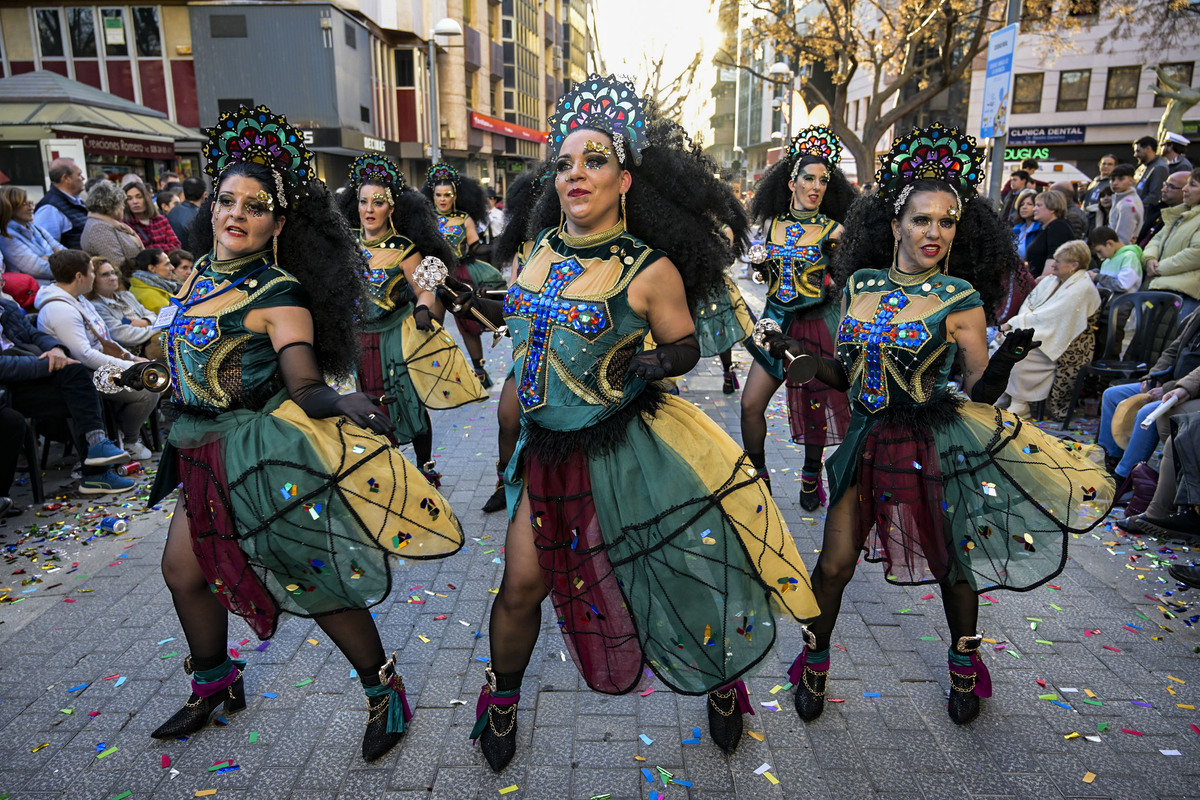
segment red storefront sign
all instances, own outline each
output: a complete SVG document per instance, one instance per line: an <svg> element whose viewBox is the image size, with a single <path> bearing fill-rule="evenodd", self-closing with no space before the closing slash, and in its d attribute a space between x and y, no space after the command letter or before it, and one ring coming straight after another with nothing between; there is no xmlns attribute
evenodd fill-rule
<svg viewBox="0 0 1200 800"><path fill-rule="evenodd" d="M174 143L133 139L123 137L89 134L65 133L55 134L65 137L82 139L85 153L97 155L111 155L170 160L175 158Z"/></svg>
<svg viewBox="0 0 1200 800"><path fill-rule="evenodd" d="M502 135L509 136L537 143L545 143L548 133L472 112L470 116L470 125L474 128Z"/></svg>

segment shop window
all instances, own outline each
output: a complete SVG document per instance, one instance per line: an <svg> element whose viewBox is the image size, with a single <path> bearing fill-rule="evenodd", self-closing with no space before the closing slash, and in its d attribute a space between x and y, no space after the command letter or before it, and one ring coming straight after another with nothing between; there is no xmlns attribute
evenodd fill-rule
<svg viewBox="0 0 1200 800"><path fill-rule="evenodd" d="M1194 70L1194 62L1177 62L1160 64L1160 68L1170 77L1184 86L1190 87L1192 82ZM1166 107L1167 100L1155 94L1154 107Z"/></svg>
<svg viewBox="0 0 1200 800"><path fill-rule="evenodd" d="M1065 70L1060 73L1060 82L1056 110L1060 112L1079 111L1085 111L1087 107L1091 73L1090 69L1082 70Z"/></svg>
<svg viewBox="0 0 1200 800"><path fill-rule="evenodd" d="M400 48L395 51L396 83L398 88L415 88L415 77L414 50L410 48Z"/></svg>
<svg viewBox="0 0 1200 800"><path fill-rule="evenodd" d="M369 108L365 106L360 106L360 118L362 122L367 123L371 123L371 112Z"/></svg>
<svg viewBox="0 0 1200 800"><path fill-rule="evenodd" d="M344 37L346 46L352 49L357 49L356 35L356 31L353 25L348 22L344 22Z"/></svg>
<svg viewBox="0 0 1200 800"><path fill-rule="evenodd" d="M129 50L127 41L123 8L101 8L100 12L106 55L110 57L129 56Z"/></svg>
<svg viewBox="0 0 1200 800"><path fill-rule="evenodd" d="M1012 107L1012 113L1017 114L1040 113L1041 107L1044 73L1026 73L1014 75L1014 81Z"/></svg>
<svg viewBox="0 0 1200 800"><path fill-rule="evenodd" d="M96 35L94 10L90 7L76 7L66 9L67 19L70 35L72 54L77 58L93 58L97 57Z"/></svg>
<svg viewBox="0 0 1200 800"><path fill-rule="evenodd" d="M245 14L214 14L209 17L211 38L247 38L247 22Z"/></svg>
<svg viewBox="0 0 1200 800"><path fill-rule="evenodd" d="M232 99L217 99L218 114L231 113L236 113L242 105L248 108L255 108L252 98L234 98Z"/></svg>
<svg viewBox="0 0 1200 800"><path fill-rule="evenodd" d="M162 48L157 7L132 7L131 11L134 27L134 32L138 55L142 57L162 57Z"/></svg>
<svg viewBox="0 0 1200 800"><path fill-rule="evenodd" d="M36 10L36 18L41 54L41 58L60 58L65 56L60 16L57 8L45 8Z"/></svg>
<svg viewBox="0 0 1200 800"><path fill-rule="evenodd" d="M1108 69L1104 109L1124 109L1136 107L1142 69L1140 65L1117 67Z"/></svg>

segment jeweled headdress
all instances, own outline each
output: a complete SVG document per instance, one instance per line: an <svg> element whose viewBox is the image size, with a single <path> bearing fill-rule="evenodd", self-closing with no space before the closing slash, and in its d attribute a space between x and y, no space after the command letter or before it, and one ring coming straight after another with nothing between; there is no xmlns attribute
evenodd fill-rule
<svg viewBox="0 0 1200 800"><path fill-rule="evenodd" d="M251 162L261 164L271 170L275 179L276 197L271 199L284 208L314 176L311 164L312 154L304 145L302 132L288 124L284 116L275 114L268 107L260 105L252 110L241 105L237 111L222 113L214 127L203 131L209 139L202 149L206 159L205 172L218 184L224 171L233 164Z"/></svg>
<svg viewBox="0 0 1200 800"><path fill-rule="evenodd" d="M821 125L814 125L801 130L791 141L788 151L788 161L795 161L806 155L814 155L826 161L831 166L836 165L841 158L841 154L843 149L839 139L829 127Z"/></svg>
<svg viewBox="0 0 1200 800"><path fill-rule="evenodd" d="M349 166L350 184L356 190L365 184L374 184L398 191L402 191L406 185L404 176L398 165L387 156L375 154L363 154L353 160Z"/></svg>
<svg viewBox="0 0 1200 800"><path fill-rule="evenodd" d="M605 77L593 74L584 81L573 84L572 88L558 100L554 114L549 119L550 134L549 139L553 155L557 156L565 139L576 129L585 128L602 131L612 138L619 164L625 165L626 145L635 165L641 165L641 154L649 145L645 127L645 103L637 94L633 85L612 75Z"/></svg>
<svg viewBox="0 0 1200 800"><path fill-rule="evenodd" d="M442 183L449 183L457 188L459 181L459 175L458 171L448 164L443 162L432 164L427 173L427 181L430 186L435 186Z"/></svg>
<svg viewBox="0 0 1200 800"><path fill-rule="evenodd" d="M923 129L914 129L907 135L896 138L890 150L880 158L881 165L875 176L880 196L894 201L897 214L910 192L912 183L921 178L932 178L944 181L952 187L960 199L966 200L975 196L977 186L983 179L984 151L977 146L974 138L962 133L956 128L946 129L936 122Z"/></svg>

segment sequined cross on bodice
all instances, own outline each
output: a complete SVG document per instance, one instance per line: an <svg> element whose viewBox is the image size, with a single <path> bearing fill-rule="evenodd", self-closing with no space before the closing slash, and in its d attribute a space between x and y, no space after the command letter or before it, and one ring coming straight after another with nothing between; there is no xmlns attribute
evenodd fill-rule
<svg viewBox="0 0 1200 800"><path fill-rule="evenodd" d="M918 404L930 401L936 394L947 391L949 372L958 346L945 335L944 322L950 313L980 306L978 295L967 282L933 272L917 277L915 283L897 284L886 271L862 270L852 275L846 290L846 313L837 334L837 354L847 369L851 384L849 395L854 407L872 414L897 405Z"/></svg>
<svg viewBox="0 0 1200 800"><path fill-rule="evenodd" d="M768 290L768 301L787 307L797 307L816 304L824 299L824 279L828 261L821 246L836 225L833 221L818 213L799 218L791 214L782 215L774 221L765 247L767 251L771 284ZM814 229L821 233L817 241L811 241ZM807 237L810 241L801 243Z"/></svg>
<svg viewBox="0 0 1200 800"><path fill-rule="evenodd" d="M466 254L466 226L469 222L470 218L464 215L442 215L438 214L437 221L439 232L451 247L456 257L460 259Z"/></svg>

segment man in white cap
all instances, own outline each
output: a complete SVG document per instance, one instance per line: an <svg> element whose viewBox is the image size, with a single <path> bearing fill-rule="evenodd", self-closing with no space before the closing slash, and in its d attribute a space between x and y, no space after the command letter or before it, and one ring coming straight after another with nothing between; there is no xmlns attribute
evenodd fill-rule
<svg viewBox="0 0 1200 800"><path fill-rule="evenodd" d="M1190 140L1178 133L1172 132L1167 132L1164 137L1161 148L1163 157L1167 162L1170 175L1179 172L1190 173L1193 167L1186 154L1186 147L1190 144Z"/></svg>

